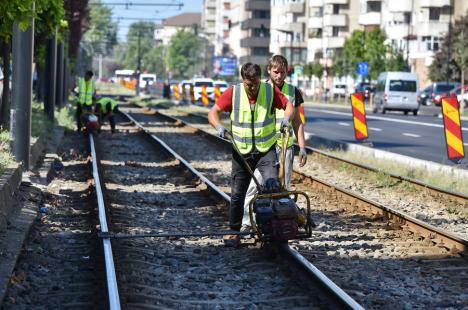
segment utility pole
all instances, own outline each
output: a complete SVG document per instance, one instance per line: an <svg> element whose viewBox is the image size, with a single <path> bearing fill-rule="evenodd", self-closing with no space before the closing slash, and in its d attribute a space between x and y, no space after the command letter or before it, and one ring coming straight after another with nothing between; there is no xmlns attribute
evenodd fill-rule
<svg viewBox="0 0 468 310"><path fill-rule="evenodd" d="M137 72L136 91L136 96L139 96L140 94L140 89L139 85L141 70L141 49L140 51L141 45L141 30L138 31L137 51Z"/></svg>
<svg viewBox="0 0 468 310"><path fill-rule="evenodd" d="M47 49L46 64L46 87L44 103L44 111L47 116L50 120L54 120L54 110L56 90L56 79L57 47L57 30L56 28L54 36L49 42Z"/></svg>
<svg viewBox="0 0 468 310"><path fill-rule="evenodd" d="M13 64L12 95L11 126L10 130L11 134L10 140L14 157L19 161L23 163L24 169L29 170L30 143L31 129L31 112L32 86L34 38L34 18L31 18L31 26L23 32L20 30L17 21L13 27ZM35 4L33 1L32 7L33 13L35 9Z"/></svg>
<svg viewBox="0 0 468 310"><path fill-rule="evenodd" d="M56 99L55 97L56 106L61 107L63 104L63 98L64 76L64 47L63 43L59 43L57 47L57 64L56 77L57 75L56 84Z"/></svg>

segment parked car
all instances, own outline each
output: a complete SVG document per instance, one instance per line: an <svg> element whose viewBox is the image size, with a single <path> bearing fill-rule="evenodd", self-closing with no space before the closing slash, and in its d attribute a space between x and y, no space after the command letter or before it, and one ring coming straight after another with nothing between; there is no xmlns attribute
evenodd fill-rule
<svg viewBox="0 0 468 310"><path fill-rule="evenodd" d="M216 80L215 82L214 80L214 86L219 86L221 93L223 93L228 87L229 86L227 82L225 81L220 80Z"/></svg>
<svg viewBox="0 0 468 310"><path fill-rule="evenodd" d="M430 95L426 101L426 105L431 105L432 103L439 106L441 103L441 95L449 93L454 88L459 86L461 84L454 82L433 82L429 87Z"/></svg>
<svg viewBox="0 0 468 310"><path fill-rule="evenodd" d="M396 110L403 111L405 115L411 111L414 115L418 115L419 105L417 98L418 79L416 74L407 72L382 72L378 78L374 100L374 107L373 112L376 113L380 110L383 115L389 110Z"/></svg>
<svg viewBox="0 0 468 310"><path fill-rule="evenodd" d="M432 104L427 102L430 97L431 97L432 89L432 85L430 85L419 91L417 99L419 104L422 105L429 105Z"/></svg>
<svg viewBox="0 0 468 310"><path fill-rule="evenodd" d="M146 85L151 86L156 82L156 74L141 73L140 76L139 85L140 89L145 89Z"/></svg>
<svg viewBox="0 0 468 310"><path fill-rule="evenodd" d="M375 92L375 88L368 82L362 82L356 85L355 92L362 92L364 95L364 100L368 100L370 96L370 94Z"/></svg>
<svg viewBox="0 0 468 310"><path fill-rule="evenodd" d="M442 99L447 97L456 96L459 103L460 102L464 102L465 108L468 104L468 85L465 85L464 88L464 94L463 99L462 101L461 92L461 86L458 86L453 89L448 93L442 94L440 96L440 102L442 102Z"/></svg>
<svg viewBox="0 0 468 310"><path fill-rule="evenodd" d="M213 86L214 88L214 83L212 79L208 78L195 78L193 79L194 91L194 96L196 101L197 101L201 100L202 94L202 86L204 85L206 86L208 98L212 101L214 101L214 91Z"/></svg>
<svg viewBox="0 0 468 310"><path fill-rule="evenodd" d="M330 91L330 95L334 98L338 97L342 97L346 96L347 90L347 86L346 84L338 83L334 83Z"/></svg>

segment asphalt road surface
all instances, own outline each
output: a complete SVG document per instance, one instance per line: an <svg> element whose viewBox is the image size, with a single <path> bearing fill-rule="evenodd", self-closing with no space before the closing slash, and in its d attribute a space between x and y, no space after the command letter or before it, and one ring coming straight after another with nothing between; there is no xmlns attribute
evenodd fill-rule
<svg viewBox="0 0 468 310"><path fill-rule="evenodd" d="M374 114L367 110L367 118L369 137L366 142L372 142L374 148L448 165L455 164L447 158L447 154L444 134L443 119L433 115L441 113L440 107L428 106L422 106L418 116L408 115L403 115L403 112L387 112L387 114ZM354 131L350 106L342 107L306 104L305 108L306 120L306 140L311 134L326 138L351 143L357 143L354 137ZM465 155L468 150L468 121L462 121L462 127L464 139ZM460 162L466 169L468 162L467 157Z"/></svg>

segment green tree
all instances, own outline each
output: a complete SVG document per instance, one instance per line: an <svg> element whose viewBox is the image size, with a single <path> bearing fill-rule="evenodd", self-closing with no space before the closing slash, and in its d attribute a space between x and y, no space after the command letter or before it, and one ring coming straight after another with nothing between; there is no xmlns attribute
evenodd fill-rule
<svg viewBox="0 0 468 310"><path fill-rule="evenodd" d="M304 66L304 75L308 76L310 78L309 79L313 77L314 76L318 78L319 80L323 76L323 72L324 68L323 67L318 61L314 61L314 62L309 63Z"/></svg>
<svg viewBox="0 0 468 310"><path fill-rule="evenodd" d="M104 56L110 55L114 46L117 44L117 29L118 31L117 23L112 21L112 10L108 7L102 4L100 0L93 0L94 4L90 6L90 28L85 34L83 39L85 43L91 47L95 55L100 54Z"/></svg>
<svg viewBox="0 0 468 310"><path fill-rule="evenodd" d="M196 73L200 66L201 60L201 52L202 42L200 38L190 31L180 30L171 37L170 43L167 51L165 60L168 69L173 73L174 77L181 78L190 78Z"/></svg>
<svg viewBox="0 0 468 310"><path fill-rule="evenodd" d="M389 57L387 57L386 62L386 70L389 71L409 71L408 65L402 53L392 48L389 48Z"/></svg>
<svg viewBox="0 0 468 310"><path fill-rule="evenodd" d="M462 102L460 106L461 113L463 113L465 103L464 96L465 74L466 69L467 71L468 65L468 38L466 29L463 28L459 34L454 41L454 51L455 61L458 66L460 70L461 94Z"/></svg>
<svg viewBox="0 0 468 310"><path fill-rule="evenodd" d="M466 70L466 56L467 34L466 32L468 28L468 13L456 20L452 28L451 35L447 33L444 38L443 42L440 46L439 51L435 54L433 62L429 67L429 76L432 81L461 81L462 67L464 65Z"/></svg>
<svg viewBox="0 0 468 310"><path fill-rule="evenodd" d="M166 75L166 68L164 56L165 52L165 50L164 46L154 46L149 52L144 55L143 60L145 67L146 70L151 73L155 73L158 77L165 77Z"/></svg>
<svg viewBox="0 0 468 310"><path fill-rule="evenodd" d="M146 68L145 57L153 48L155 46L154 33L155 24L150 22L139 22L135 23L132 23L127 34L127 46L124 53L123 52L121 61L126 69L137 69L138 61L138 55L141 59L141 69L143 72Z"/></svg>

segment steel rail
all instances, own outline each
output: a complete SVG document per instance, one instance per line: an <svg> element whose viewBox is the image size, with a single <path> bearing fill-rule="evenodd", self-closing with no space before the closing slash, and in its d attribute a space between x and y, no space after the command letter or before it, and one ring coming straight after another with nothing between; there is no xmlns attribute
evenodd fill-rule
<svg viewBox="0 0 468 310"><path fill-rule="evenodd" d="M340 304L349 309L365 309L360 305L345 292L335 284L317 268L305 258L300 253L293 249L288 244L283 244L277 248L307 273L311 277L317 280L320 284L320 285L326 289L328 293L335 297ZM226 203L230 203L230 197L204 176L160 139L158 138L126 112L119 111L124 115L143 131L151 136L156 141L162 145L167 151L179 160L191 171L195 174L209 187L215 192L219 194L225 201Z"/></svg>
<svg viewBox="0 0 468 310"><path fill-rule="evenodd" d="M468 240L449 232L431 225L399 211L367 198L357 193L347 190L323 180L303 173L294 169L294 173L311 180L315 184L323 188L335 190L337 194L350 201L357 200L356 204L364 208L370 208L376 213L382 214L391 219L397 219L399 223L407 225L410 230L421 234L422 236L436 240L441 244L450 249L455 250L461 253L466 253L468 250ZM157 114L175 122L179 122L204 134L217 141L223 141L227 146L231 142L210 133L194 127L178 118L161 113ZM330 155L338 161L343 159ZM450 195L457 195L459 194L447 192ZM461 199L463 197L461 193L458 197ZM463 201L468 204L468 199ZM365 166L361 166L365 169Z"/></svg>
<svg viewBox="0 0 468 310"><path fill-rule="evenodd" d="M384 173L393 179L400 181L404 181L412 184L417 186L422 189L431 191L437 194L441 194L445 196L449 197L459 202L464 204L468 204L468 195L459 192L451 191L441 188L437 186L425 183L421 181L389 172L380 170L371 166L360 163L331 154L327 152L310 146L306 146L307 153L312 154L314 153L320 156L339 162L343 162L355 167L368 171L377 173L382 172ZM172 119L176 121L180 121L186 124L186 123L175 117L171 116L162 113L158 113L161 115L168 118ZM206 120L207 118L201 115L188 112L186 114L193 116L205 119Z"/></svg>
<svg viewBox="0 0 468 310"><path fill-rule="evenodd" d="M105 261L107 283L109 303L110 310L120 310L121 308L117 282L111 242L111 238L103 238L103 246ZM100 228L102 233L108 233L108 229L106 217L104 200L101 185L97 163L97 159L93 135L89 134L90 147L91 151L93 174L97 198Z"/></svg>

